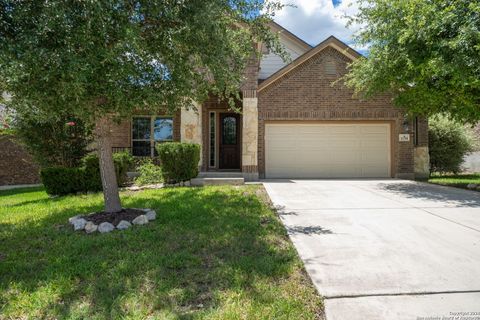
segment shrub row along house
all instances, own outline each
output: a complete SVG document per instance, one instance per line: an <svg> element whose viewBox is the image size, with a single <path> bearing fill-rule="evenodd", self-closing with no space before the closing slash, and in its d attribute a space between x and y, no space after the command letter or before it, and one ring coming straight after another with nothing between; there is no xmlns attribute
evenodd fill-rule
<svg viewBox="0 0 480 320"><path fill-rule="evenodd" d="M194 142L202 146L200 170L204 172L217 171L240 171L246 180L255 180L259 178L342 178L386 177L411 178L428 175L427 121L422 118L407 118L402 111L393 106L388 95L365 101L354 98L352 91L336 81L346 73L349 62L360 57L358 53L334 37L330 37L316 46L312 47L279 25L272 22L271 29L279 34L280 40L293 61L286 63L278 56L263 50L261 59L252 61L245 71L245 80L241 88L240 114L230 111L226 103L214 98L172 115L140 113L112 128L112 139L114 150L130 149L134 156L155 156L155 144L170 141Z"/></svg>

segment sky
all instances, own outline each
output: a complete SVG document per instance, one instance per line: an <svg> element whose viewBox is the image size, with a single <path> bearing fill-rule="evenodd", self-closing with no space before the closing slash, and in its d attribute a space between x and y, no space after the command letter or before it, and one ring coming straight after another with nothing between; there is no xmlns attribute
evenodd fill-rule
<svg viewBox="0 0 480 320"><path fill-rule="evenodd" d="M358 12L358 4L356 0L283 0L282 2L286 4L291 4L296 7L286 7L281 11L276 14L274 20L291 32L313 46L316 45L331 35L336 37L349 45L353 46L352 35L359 27L358 26L346 27L347 19L342 16L346 15L353 16ZM366 53L366 48L353 47L361 53Z"/></svg>

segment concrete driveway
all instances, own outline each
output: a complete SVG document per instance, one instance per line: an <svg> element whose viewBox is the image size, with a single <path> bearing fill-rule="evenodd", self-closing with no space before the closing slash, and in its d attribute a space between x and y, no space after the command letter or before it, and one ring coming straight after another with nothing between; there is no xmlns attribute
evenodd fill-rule
<svg viewBox="0 0 480 320"><path fill-rule="evenodd" d="M451 316L456 312L472 312L471 317L450 319L476 319L473 314L480 318L480 193L476 192L401 180L273 180L264 182L267 191L275 205L279 208L280 215L317 289L325 298L327 320L386 320L404 320L434 319Z"/></svg>

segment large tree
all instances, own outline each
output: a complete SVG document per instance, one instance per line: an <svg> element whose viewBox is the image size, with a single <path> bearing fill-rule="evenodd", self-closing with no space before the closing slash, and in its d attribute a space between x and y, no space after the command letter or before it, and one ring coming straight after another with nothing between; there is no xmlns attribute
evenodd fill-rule
<svg viewBox="0 0 480 320"><path fill-rule="evenodd" d="M385 92L394 94L396 105L403 107L411 114L429 115L439 113L447 114L456 119L466 122L474 122L480 120L480 2L468 0L360 0L360 13L350 21L363 26L356 36L356 43L361 46L369 46L368 58L356 60L351 66L350 72L346 77L346 84L355 89L357 94L366 97Z"/></svg>
<svg viewBox="0 0 480 320"><path fill-rule="evenodd" d="M119 212L121 208L113 164L109 130L112 117L119 118L131 115L133 110L140 108L167 108L171 112L192 105L192 101L202 101L209 93L227 99L237 96L246 64L257 52L257 44L262 43L275 52L282 53L276 37L269 30L268 23L281 5L275 1L251 0L82 0L0 0L0 89L13 95L7 105L24 113L33 110L37 116L49 118L62 114L71 114L87 122L93 122L99 156L106 212Z"/></svg>

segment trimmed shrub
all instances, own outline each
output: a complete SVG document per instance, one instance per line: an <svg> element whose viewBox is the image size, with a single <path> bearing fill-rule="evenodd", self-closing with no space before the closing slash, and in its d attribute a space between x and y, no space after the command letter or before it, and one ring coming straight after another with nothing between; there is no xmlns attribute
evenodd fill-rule
<svg viewBox="0 0 480 320"><path fill-rule="evenodd" d="M140 185L155 184L163 182L162 169L160 166L154 164L151 159L147 159L140 165L139 165L137 169L140 175L135 178L135 184Z"/></svg>
<svg viewBox="0 0 480 320"><path fill-rule="evenodd" d="M122 152L114 153L113 158L118 185L121 186L125 185L128 180L127 172L134 166L134 159L132 155L128 151L124 151Z"/></svg>
<svg viewBox="0 0 480 320"><path fill-rule="evenodd" d="M429 120L429 149L431 169L432 172L447 173L457 173L461 171L461 166L464 160L464 156L473 150L474 146L474 142L472 130L464 126L463 124L450 120L445 117L438 116Z"/></svg>
<svg viewBox="0 0 480 320"><path fill-rule="evenodd" d="M50 167L52 168L43 168L40 173L42 182L43 183L47 193L51 195L64 195L84 191L84 170L80 168Z"/></svg>
<svg viewBox="0 0 480 320"><path fill-rule="evenodd" d="M99 160L96 154L93 153L86 156L82 159L82 167L84 174L84 181L85 191L97 192L102 190L102 185L99 164Z"/></svg>
<svg viewBox="0 0 480 320"><path fill-rule="evenodd" d="M85 171L85 185L87 191L101 191L102 187L100 171L99 164L99 159L97 154L92 153L88 155L82 159L82 165ZM128 170L133 167L134 159L128 151L113 154L113 158L117 180L118 185L121 186L126 183L128 178L127 175Z"/></svg>
<svg viewBox="0 0 480 320"><path fill-rule="evenodd" d="M200 146L197 144L189 143L169 142L156 145L162 167L163 178L166 183L175 183L189 180L196 177L198 174L198 165L200 158Z"/></svg>
<svg viewBox="0 0 480 320"><path fill-rule="evenodd" d="M97 192L102 190L102 185L99 164L99 160L97 154L89 154L82 159L82 166L77 168L53 167L41 169L41 178L48 194L55 195L62 195L79 192ZM123 185L127 180L127 172L131 167L133 163L133 157L127 152L113 154L116 175L119 185Z"/></svg>

